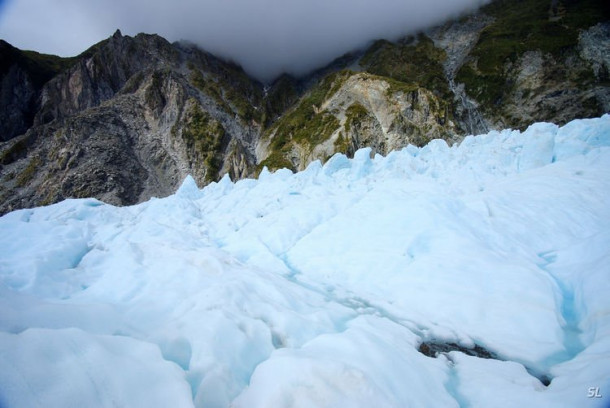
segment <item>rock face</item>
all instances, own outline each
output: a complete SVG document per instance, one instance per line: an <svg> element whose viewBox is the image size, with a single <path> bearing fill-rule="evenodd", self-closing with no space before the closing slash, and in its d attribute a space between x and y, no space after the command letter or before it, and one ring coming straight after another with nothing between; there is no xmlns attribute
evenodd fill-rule
<svg viewBox="0 0 610 408"><path fill-rule="evenodd" d="M607 21L591 27L590 29L582 31L579 36L579 53L582 59L589 63L595 76L596 85L593 89L596 99L600 101L604 111L610 111L610 89L608 85L610 81L610 22Z"/></svg>
<svg viewBox="0 0 610 408"><path fill-rule="evenodd" d="M34 117L37 111L37 102L43 85L62 69L61 58L30 52L20 51L4 41L0 40L0 141L5 141L22 134L32 125Z"/></svg>
<svg viewBox="0 0 610 408"><path fill-rule="evenodd" d="M575 117L587 117L600 115L608 111L607 99L608 81L594 71L602 62L603 49L608 47L608 31L597 29L599 21L607 21L610 17L607 9L598 2L585 0L581 2L534 0L512 2L499 0L483 8L479 16L489 16L488 20L479 32L477 41L456 71L455 82L464 84L465 91L469 98L475 100L488 126L492 128L509 127L523 128L533 121L547 121L563 124ZM586 46L592 42L599 42L598 46Z"/></svg>
<svg viewBox="0 0 610 408"><path fill-rule="evenodd" d="M435 46L440 48L446 53L446 58L443 62L443 68L449 88L454 95L453 101L455 118L461 128L470 134L477 134L486 133L489 129L490 125L481 113L477 102L466 94L464 84L456 84L456 75L478 42L482 31L493 22L493 18L484 14L477 14L459 22L451 22L431 30L428 34L434 42Z"/></svg>
<svg viewBox="0 0 610 408"><path fill-rule="evenodd" d="M449 120L447 104L427 89L409 84L398 83L373 74L344 70L326 78L303 98L300 104L277 121L262 137L257 150L257 161L272 168L286 167L301 171L313 160L326 160L338 151L351 157L358 148L371 147L373 152L385 155L394 150L410 144L423 145L434 138L457 139L460 130Z"/></svg>
<svg viewBox="0 0 610 408"><path fill-rule="evenodd" d="M345 62L343 73L327 75L269 129L265 130L257 151L258 162L271 168L286 167L302 170L313 159L324 160L337 151L352 154L358 147L369 146L381 154L410 143L421 145L433 138L442 138L451 142L464 135L484 133L490 130L510 127L523 129L533 122L546 121L563 124L574 118L599 116L609 111L608 53L610 45L609 15L607 7L596 1L496 0L476 13L397 42L378 41L358 57Z"/></svg>
<svg viewBox="0 0 610 408"><path fill-rule="evenodd" d="M0 159L2 166L2 211L50 203L69 197L95 197L112 204L122 205L136 203L152 197L170 195L189 173L201 184L216 180L226 172L236 179L251 174L254 162L249 152L260 130L255 111L250 107L260 105L260 85L248 79L238 67L223 62L193 47L170 44L159 36L141 34L134 38L124 37L118 32L89 56L78 59L71 67L48 81L39 93L37 112L28 131L3 144Z"/></svg>
<svg viewBox="0 0 610 408"><path fill-rule="evenodd" d="M33 116L35 112L35 104L38 91L32 82L29 76L22 68L17 65L13 65L8 70L3 77L1 86L2 92L0 95L0 134L3 139L9 139L26 131L31 125Z"/></svg>
<svg viewBox="0 0 610 408"><path fill-rule="evenodd" d="M157 35L124 36L119 32L75 58L67 59L19 50L0 40L0 214L14 209L52 203L66 198L92 196L119 206L173 193L189 173L200 187L227 174L233 179L256 176L263 167L303 169L313 160L326 160L338 151L351 156L360 147L371 147L373 153L385 154L409 144L422 145L437 137L452 142L494 128L512 127L523 128L535 121L550 121L562 124L574 118L598 116L610 110L610 25L607 10L596 0L550 4L548 0L495 1L474 14L396 42L378 41L360 53L347 55L307 77L299 79L284 75L266 86L250 78L237 66L223 61L189 44L171 44Z"/></svg>

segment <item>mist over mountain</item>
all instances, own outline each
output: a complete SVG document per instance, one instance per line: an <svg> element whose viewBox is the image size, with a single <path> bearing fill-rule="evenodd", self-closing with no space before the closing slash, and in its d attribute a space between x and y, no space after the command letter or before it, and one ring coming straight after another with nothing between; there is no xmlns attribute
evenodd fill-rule
<svg viewBox="0 0 610 408"><path fill-rule="evenodd" d="M65 56L76 55L107 36L118 28L125 34L134 35L141 32L156 33L171 41L188 40L219 56L236 61L252 76L264 82L269 82L285 72L297 76L301 76L328 63L338 56L365 46L372 41L383 38L393 40L470 11L487 2L487 0L410 0L406 1L384 0L282 1L278 0L192 1L141 0L84 2L76 0L65 0L59 3L52 3L45 0L27 0L23 1L9 1L0 15L0 37L20 48Z"/></svg>

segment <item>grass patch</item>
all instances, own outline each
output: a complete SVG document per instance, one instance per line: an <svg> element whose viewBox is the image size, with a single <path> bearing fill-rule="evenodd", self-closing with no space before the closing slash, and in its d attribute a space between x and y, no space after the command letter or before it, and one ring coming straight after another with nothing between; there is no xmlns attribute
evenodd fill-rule
<svg viewBox="0 0 610 408"><path fill-rule="evenodd" d="M194 105L192 109L189 111L186 125L182 130L182 138L186 143L188 150L194 152L198 159L201 160L206 168L205 182L217 181L219 173L222 166L223 150L223 139L225 138L226 132L221 123L214 119L201 109L198 105Z"/></svg>
<svg viewBox="0 0 610 408"><path fill-rule="evenodd" d="M166 102L162 90L163 84L170 72L159 71L155 71L152 75L152 80L150 86L147 87L145 91L145 102L150 108L154 110L158 110L162 109Z"/></svg>
<svg viewBox="0 0 610 408"><path fill-rule="evenodd" d="M417 91L419 88L417 84L411 83L407 83L399 81L389 77L383 78L378 78L386 82L389 86L386 92L386 96L391 96L397 93L401 93L406 94Z"/></svg>
<svg viewBox="0 0 610 408"><path fill-rule="evenodd" d="M198 70L192 70L190 77L191 83L197 88L213 99L221 109L227 112L232 112L231 108L225 101L222 96L222 90L218 84L212 79L205 79L202 73Z"/></svg>
<svg viewBox="0 0 610 408"><path fill-rule="evenodd" d="M512 91L512 83L508 82L504 71L506 62L515 62L527 51L539 50L545 54L550 54L557 58L561 57L567 51L577 46L579 30L586 29L595 24L608 18L608 11L599 0L590 0L570 1L560 0L556 11L551 10L549 0L497 0L481 9L484 13L494 17L495 21L483 30L477 43L471 54L477 62L464 65L457 74L456 80L465 84L467 93L491 109L502 102L504 96Z"/></svg>
<svg viewBox="0 0 610 408"><path fill-rule="evenodd" d="M268 126L272 123L296 102L299 96L299 86L297 80L287 74L283 74L274 82L265 98L265 110L261 121L264 126Z"/></svg>
<svg viewBox="0 0 610 408"><path fill-rule="evenodd" d="M290 142L294 141L302 145L308 145L312 148L316 145L328 139L339 126L338 120L331 114L327 112L320 112L319 109L323 102L336 93L345 82L354 72L343 70L326 77L306 94L295 108L283 116L267 131L267 136L275 132L271 145L272 151L279 151Z"/></svg>
<svg viewBox="0 0 610 408"><path fill-rule="evenodd" d="M25 136L18 139L13 143L5 150L4 150L0 156L0 164L5 165L12 163L20 158L26 156L29 145L29 139Z"/></svg>
<svg viewBox="0 0 610 408"><path fill-rule="evenodd" d="M40 165L40 159L36 158L31 159L25 169L21 172L17 178L16 183L17 187L24 187L33 179L35 174L37 170Z"/></svg>
<svg viewBox="0 0 610 408"><path fill-rule="evenodd" d="M361 123L367 118L371 116L368 110L362 105L358 103L353 103L355 104L350 105L346 111L346 120L344 126L346 131L354 127L359 125Z"/></svg>
<svg viewBox="0 0 610 408"><path fill-rule="evenodd" d="M294 165L285 157L296 143L311 152L318 145L328 140L340 126L340 122L332 113L320 110L322 104L342 87L346 80L354 74L351 70L342 70L329 75L324 78L304 95L296 106L291 110L282 116L265 132L264 137L272 137L269 147L270 155L257 166L258 172L265 164L269 169L288 168L294 171ZM296 92L293 82L285 84Z"/></svg>
<svg viewBox="0 0 610 408"><path fill-rule="evenodd" d="M368 73L392 79L395 86L399 87L398 83L404 83L424 87L442 97L449 97L451 93L447 85L443 68L443 63L446 58L446 53L442 49L435 47L431 39L420 33L415 44L410 44L402 42L397 43L381 40L374 43L365 54L361 60L360 64Z"/></svg>
<svg viewBox="0 0 610 408"><path fill-rule="evenodd" d="M234 112L240 117L246 121L254 120L258 121L262 120L262 115L259 111L255 109L251 102L244 96L239 92L237 88L231 87L225 92L225 96L228 100L230 104L234 107Z"/></svg>
<svg viewBox="0 0 610 408"><path fill-rule="evenodd" d="M345 136L343 132L339 132L338 138L336 140L334 144L334 151L340 153L342 153L349 156L354 154L353 153L353 148L351 142L347 136Z"/></svg>
<svg viewBox="0 0 610 408"><path fill-rule="evenodd" d="M465 84L465 88L468 95L472 96L484 106L489 109L500 105L504 96L507 91L507 86L510 90L510 84L507 84L505 76L501 73L484 73L475 71L470 65L464 65L457 74L456 78L457 82Z"/></svg>
<svg viewBox="0 0 610 408"><path fill-rule="evenodd" d="M246 121L255 120L261 120L261 114L254 107L249 98L241 93L244 88L236 86L231 86L223 87L218 80L208 77L206 80L200 70L194 68L194 64L191 63L188 65L191 70L190 80L194 86L212 98L222 110L228 113L233 113Z"/></svg>
<svg viewBox="0 0 610 408"><path fill-rule="evenodd" d="M256 172L257 177L265 166L271 171L283 168L287 168L294 172L295 170L293 163L285 157L285 152L277 151L272 152L267 158L257 165Z"/></svg>

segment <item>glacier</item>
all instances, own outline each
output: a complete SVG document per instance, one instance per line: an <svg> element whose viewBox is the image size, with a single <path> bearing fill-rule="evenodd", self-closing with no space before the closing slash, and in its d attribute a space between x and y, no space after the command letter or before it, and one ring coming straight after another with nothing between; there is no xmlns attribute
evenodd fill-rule
<svg viewBox="0 0 610 408"><path fill-rule="evenodd" d="M438 139L421 148L411 146L383 157L362 148L351 160L340 154L295 174L288 170L263 171L258 179L233 182L227 177L200 190L189 176L173 196L119 209L93 199L66 200L55 205L11 212L0 219L0 407L490 407L604 407L610 402L610 115L575 121L562 126L537 122L522 132L509 130L468 137L453 147ZM470 355L456 349L429 356L419 351L423 343L454 344L466 349L485 348L494 358Z"/></svg>

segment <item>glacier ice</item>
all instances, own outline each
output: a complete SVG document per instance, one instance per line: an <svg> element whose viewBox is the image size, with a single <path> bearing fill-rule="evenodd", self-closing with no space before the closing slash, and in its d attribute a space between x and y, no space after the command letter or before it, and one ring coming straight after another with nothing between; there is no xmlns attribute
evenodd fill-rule
<svg viewBox="0 0 610 408"><path fill-rule="evenodd" d="M566 125L535 124L523 132L509 130L468 137L453 147L440 140L421 148L411 146L382 158L363 148L351 160L337 153L324 165L316 161L301 173L263 171L259 179L231 182L227 177L200 190L189 176L175 195L120 209L92 199L68 200L46 207L15 211L0 217L0 407L128 406L221 407L516 406L605 406L610 394L610 169L610 115L599 118L574 121ZM466 347L483 346L499 358L483 359L452 351L431 359L417 351L422 341L451 342ZM598 387L603 398L587 398L589 387ZM548 387L539 382L536 372L552 379Z"/></svg>

